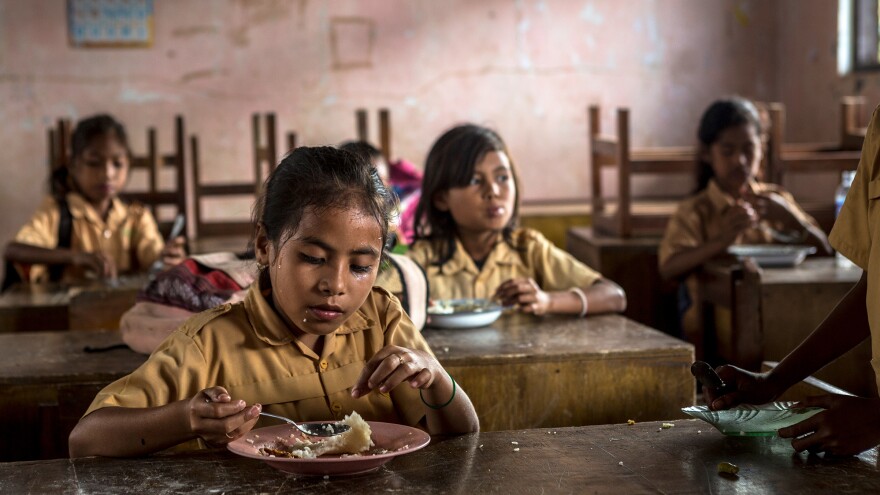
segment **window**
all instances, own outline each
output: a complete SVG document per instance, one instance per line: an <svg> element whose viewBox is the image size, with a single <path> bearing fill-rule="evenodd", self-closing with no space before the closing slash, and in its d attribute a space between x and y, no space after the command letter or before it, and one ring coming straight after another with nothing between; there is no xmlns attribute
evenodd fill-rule
<svg viewBox="0 0 880 495"><path fill-rule="evenodd" d="M878 48L880 20L878 16L878 0L853 0L846 2L842 0L840 4L850 3L850 13L852 30L850 55L852 63L852 67L855 71L872 70L880 70L880 48Z"/></svg>

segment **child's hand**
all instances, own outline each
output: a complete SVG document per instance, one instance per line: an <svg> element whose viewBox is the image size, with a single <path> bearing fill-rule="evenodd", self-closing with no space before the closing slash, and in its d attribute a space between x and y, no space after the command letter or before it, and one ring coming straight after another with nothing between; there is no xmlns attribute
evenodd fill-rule
<svg viewBox="0 0 880 495"><path fill-rule="evenodd" d="M182 262L187 255L185 245L186 239L182 236L178 236L170 242L166 244L161 252L160 257L165 266L168 267L176 265Z"/></svg>
<svg viewBox="0 0 880 495"><path fill-rule="evenodd" d="M114 258L99 252L76 252L73 256L72 265L82 267L92 271L101 279L117 279L117 269Z"/></svg>
<svg viewBox="0 0 880 495"><path fill-rule="evenodd" d="M765 192L758 194L749 192L746 195L747 200L752 204L759 218L772 222L781 222L785 224L800 223L797 219L794 212L790 209L789 205L782 196L774 192Z"/></svg>
<svg viewBox="0 0 880 495"><path fill-rule="evenodd" d="M799 423L779 430L779 436L783 438L792 438L792 447L799 452L807 450L813 453L823 452L834 455L855 455L880 444L880 399L837 395L832 394L808 398L798 403L798 407L821 407L827 409Z"/></svg>
<svg viewBox="0 0 880 495"><path fill-rule="evenodd" d="M537 315L543 315L549 310L551 298L547 292L542 291L534 279L528 278L519 278L506 281L499 286L493 298L500 301L503 306L508 306L517 305L520 311Z"/></svg>
<svg viewBox="0 0 880 495"><path fill-rule="evenodd" d="M740 200L725 211L721 219L721 237L725 244L729 244L735 241L742 232L756 224L758 220L757 214L752 206L744 201Z"/></svg>
<svg viewBox="0 0 880 495"><path fill-rule="evenodd" d="M225 389L219 386L202 390L190 400L188 406L190 431L211 445L224 445L250 431L259 417L262 405L256 404L248 407L244 400L233 401Z"/></svg>
<svg viewBox="0 0 880 495"><path fill-rule="evenodd" d="M399 346L388 345L375 354L367 363L358 380L352 390L351 397L358 398L367 394L372 390L377 389L382 393L387 393L406 380L412 388L427 389L432 385L436 377L444 375L442 367L436 359L428 353L423 351L407 349Z"/></svg>
<svg viewBox="0 0 880 495"><path fill-rule="evenodd" d="M724 365L715 369L719 376L732 391L723 395L719 396L717 391L703 387L704 397L711 410L719 410L728 409L744 403L749 404L763 404L771 401L776 398L779 394L767 379L767 374L750 372L731 365Z"/></svg>

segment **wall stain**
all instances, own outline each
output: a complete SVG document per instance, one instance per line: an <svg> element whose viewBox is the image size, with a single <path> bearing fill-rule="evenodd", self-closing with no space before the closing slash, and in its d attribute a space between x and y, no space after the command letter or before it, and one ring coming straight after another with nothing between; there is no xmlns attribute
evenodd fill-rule
<svg viewBox="0 0 880 495"><path fill-rule="evenodd" d="M203 69L185 73L180 79L180 82L185 83L195 80L208 78L213 77L218 75L222 75L223 71L215 69Z"/></svg>
<svg viewBox="0 0 880 495"><path fill-rule="evenodd" d="M227 34L228 38L232 44L241 47L249 46L249 40L248 34L249 30L265 23L281 21L290 17L290 7L291 3L285 0L235 0L236 9L242 13L240 25L234 26ZM301 3L300 10L305 7Z"/></svg>
<svg viewBox="0 0 880 495"><path fill-rule="evenodd" d="M376 37L376 30L375 21L370 18L353 16L349 17L332 17L330 24L330 40L332 59L332 66L334 70L345 70L359 68L369 68L373 67L372 55ZM351 51L353 46L357 46L357 53Z"/></svg>
<svg viewBox="0 0 880 495"><path fill-rule="evenodd" d="M217 34L220 30L219 26L213 25L203 25L201 26L190 26L173 29L171 34L175 37L186 38L196 36L202 34Z"/></svg>

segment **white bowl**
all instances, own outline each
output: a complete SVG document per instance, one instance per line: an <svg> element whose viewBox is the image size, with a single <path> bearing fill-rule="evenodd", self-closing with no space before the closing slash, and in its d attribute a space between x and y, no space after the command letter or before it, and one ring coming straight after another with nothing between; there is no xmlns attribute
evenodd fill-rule
<svg viewBox="0 0 880 495"><path fill-rule="evenodd" d="M428 308L428 317L427 326L435 328L474 328L488 326L499 318L503 310L501 306L484 299L454 299L438 301Z"/></svg>
<svg viewBox="0 0 880 495"><path fill-rule="evenodd" d="M756 245L732 245L728 247L727 252L735 256L741 261L745 258L753 258L761 267L789 267L799 265L808 255L816 252L816 248L812 246L796 245L776 245L772 244L762 245L758 244Z"/></svg>

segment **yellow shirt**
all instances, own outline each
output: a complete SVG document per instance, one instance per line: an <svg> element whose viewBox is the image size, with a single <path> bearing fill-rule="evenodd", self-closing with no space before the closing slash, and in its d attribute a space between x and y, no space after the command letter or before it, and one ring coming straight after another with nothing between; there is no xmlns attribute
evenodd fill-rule
<svg viewBox="0 0 880 495"><path fill-rule="evenodd" d="M832 246L865 271L867 275L867 297L866 304L872 344L872 365L874 369L879 390L880 388L880 305L878 301L880 297L880 165L878 151L880 147L880 123L878 123L878 109L875 109L867 131L857 172L842 209L829 237Z"/></svg>
<svg viewBox="0 0 880 495"><path fill-rule="evenodd" d="M426 412L417 391L405 383L385 395L376 391L355 400L350 394L366 363L378 351L389 344L431 352L429 346L402 311L399 301L382 288L373 288L363 305L332 334L326 336L320 356L298 341L268 302L256 282L250 288L245 301L221 306L193 316L167 338L142 366L129 375L110 384L97 395L86 414L107 406L136 407L152 407L189 399L205 388L219 386L226 388L232 398L262 404L265 411L302 421L339 419L355 410L367 420L417 425Z"/></svg>
<svg viewBox="0 0 880 495"><path fill-rule="evenodd" d="M673 255L683 250L697 247L722 234L721 220L727 209L735 203L734 198L722 191L715 180L711 180L707 188L682 202L668 222L664 236L659 247L658 261L661 265ZM774 192L782 197L799 220L817 225L816 221L799 207L792 196L777 185L766 183L756 183L754 187L756 193ZM759 228L748 228L735 240L734 244L773 244L773 238L765 231Z"/></svg>
<svg viewBox="0 0 880 495"><path fill-rule="evenodd" d="M104 252L115 260L118 272L145 271L160 256L164 243L152 214L141 205L127 205L118 199L113 199L106 220L78 193L69 193L66 197L72 215L71 250L83 252ZM15 242L53 249L57 247L60 218L60 210L55 198L47 197L28 223L21 228L15 237ZM47 265L31 265L27 280L34 282L42 282L48 279ZM62 277L66 280L80 280L85 278L85 269L68 265Z"/></svg>
<svg viewBox="0 0 880 495"><path fill-rule="evenodd" d="M454 255L440 267L437 263L439 254L435 253L429 241L417 241L406 253L424 268L428 279L430 297L434 299L491 298L502 283L513 278L533 278L544 291L566 290L577 287L588 287L600 279L601 274L585 265L566 252L558 248L537 231L529 229L516 229L512 236L514 247L505 242L499 242L491 252L480 270L456 238Z"/></svg>

